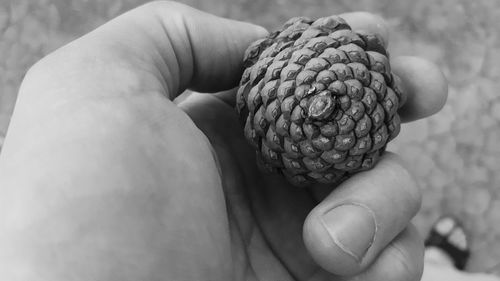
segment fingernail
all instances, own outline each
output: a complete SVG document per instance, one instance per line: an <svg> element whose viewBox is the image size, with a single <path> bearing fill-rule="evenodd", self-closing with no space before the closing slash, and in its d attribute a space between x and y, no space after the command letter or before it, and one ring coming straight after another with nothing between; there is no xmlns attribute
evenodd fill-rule
<svg viewBox="0 0 500 281"><path fill-rule="evenodd" d="M322 222L333 241L342 251L351 256L358 262L360 262L374 241L377 229L374 212L366 206L351 203L338 206L326 212L322 217Z"/></svg>

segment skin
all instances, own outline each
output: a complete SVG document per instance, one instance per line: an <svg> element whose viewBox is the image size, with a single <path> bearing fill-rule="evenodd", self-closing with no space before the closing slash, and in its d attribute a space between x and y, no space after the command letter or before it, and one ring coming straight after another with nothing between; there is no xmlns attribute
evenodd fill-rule
<svg viewBox="0 0 500 281"><path fill-rule="evenodd" d="M314 186L304 190L291 187L280 176L263 174L255 166L254 153L246 143L233 108L234 91L212 94L194 94L180 104L172 102L186 88L204 92L218 92L235 87L242 72L241 59L249 43L268 34L262 27L216 17L174 2L154 2L130 11L49 55L30 69L22 85L0 159L0 279L15 281L46 280L58 281L197 280L386 280L418 280L422 273L423 243L410 221L420 207L420 192L410 173L396 155L387 153L374 169L356 175L339 186ZM406 57L393 59L393 70L400 75L409 98L400 113L404 122L430 116L443 106L447 93L447 82L436 66L422 59ZM378 34L388 43L388 32L383 20L366 12L342 15L356 29L367 29ZM327 229L333 229L338 236L329 236Z"/></svg>

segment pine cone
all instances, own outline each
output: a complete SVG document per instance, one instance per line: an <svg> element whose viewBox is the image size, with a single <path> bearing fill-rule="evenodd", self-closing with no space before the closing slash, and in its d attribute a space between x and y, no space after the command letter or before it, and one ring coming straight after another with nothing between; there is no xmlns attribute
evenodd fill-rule
<svg viewBox="0 0 500 281"><path fill-rule="evenodd" d="M396 137L400 129L400 120L397 110L404 102L405 97L398 86L400 80L391 71L387 52L381 39L376 35L352 31L349 25L340 17L332 16L313 21L303 17L290 19L281 30L253 43L246 51L244 61L245 70L238 90L236 108L244 125L245 138L256 148L259 162L265 169L280 172L294 185L301 186L316 182L325 183L336 183L354 173L372 168L385 150L388 141Z"/></svg>

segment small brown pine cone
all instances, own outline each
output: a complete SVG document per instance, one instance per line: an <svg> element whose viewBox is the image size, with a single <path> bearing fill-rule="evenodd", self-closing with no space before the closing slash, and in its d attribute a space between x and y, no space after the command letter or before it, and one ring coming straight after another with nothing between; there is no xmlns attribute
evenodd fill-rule
<svg viewBox="0 0 500 281"><path fill-rule="evenodd" d="M381 39L377 35L352 31L349 25L340 17L332 16L313 21L302 17L291 19L278 31L252 44L246 51L244 61L245 70L238 90L236 107L244 126L245 137L256 149L260 166L266 169L282 173L292 184L301 186L317 182L324 183L336 183L354 173L372 168L385 150L387 143L398 135L400 128L400 119L397 111L406 99L401 90L399 79L391 72L388 55Z"/></svg>

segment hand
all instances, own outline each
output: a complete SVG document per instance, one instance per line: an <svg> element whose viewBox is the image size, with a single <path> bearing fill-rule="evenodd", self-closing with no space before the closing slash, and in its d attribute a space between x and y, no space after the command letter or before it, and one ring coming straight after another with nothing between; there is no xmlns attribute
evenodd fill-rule
<svg viewBox="0 0 500 281"><path fill-rule="evenodd" d="M244 140L233 108L229 104L235 93L195 94L179 105L172 102L186 87L203 92L217 92L235 87L242 72L241 59L249 43L267 34L262 27L215 17L174 2L156 2L140 7L117 18L44 58L29 71L22 85L0 160L0 280L45 280L104 280L108 281L148 280L418 280L422 271L423 248L421 240L410 221L419 208L421 194L410 174L396 156L388 153L374 169L356 175L332 191L333 187L292 188L280 176L261 174L255 166L254 154ZM440 71L433 65L420 59L407 57L393 59L393 69L402 79L409 98L401 113L403 120L409 121L430 115L441 108L446 97L446 83ZM387 39L387 28L380 18L364 13L342 15L355 28L369 29Z"/></svg>

